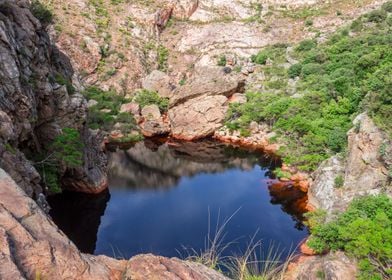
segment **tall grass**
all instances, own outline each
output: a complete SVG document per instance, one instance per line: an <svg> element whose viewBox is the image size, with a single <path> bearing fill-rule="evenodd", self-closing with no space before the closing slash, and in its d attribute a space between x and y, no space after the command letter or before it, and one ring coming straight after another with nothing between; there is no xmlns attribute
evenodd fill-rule
<svg viewBox="0 0 392 280"><path fill-rule="evenodd" d="M187 255L186 259L190 261L201 263L208 267L222 272L231 278L238 280L283 280L289 264L294 258L295 249L290 248L288 257L282 262L282 255L284 251L273 243L270 243L266 251L263 250L263 244L261 240L256 240L257 232L251 237L244 252L238 255L232 256L226 256L225 253L229 247L237 242L237 240L229 242L225 241L226 233L226 227L232 218L237 214L240 209L237 209L232 215L220 221L220 210L214 230L211 229L211 216L209 211L208 222L208 232L205 238L205 245L203 250L198 251L193 248L189 248L183 247Z"/></svg>

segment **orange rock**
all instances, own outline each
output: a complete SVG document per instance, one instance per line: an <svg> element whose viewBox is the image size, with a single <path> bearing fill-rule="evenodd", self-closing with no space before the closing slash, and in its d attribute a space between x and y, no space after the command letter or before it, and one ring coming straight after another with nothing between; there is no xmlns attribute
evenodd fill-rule
<svg viewBox="0 0 392 280"><path fill-rule="evenodd" d="M302 180L304 181L299 181L297 185L298 185L299 189L304 192L307 192L309 188L309 182L306 180Z"/></svg>
<svg viewBox="0 0 392 280"><path fill-rule="evenodd" d="M288 165L284 163L283 162L281 169L283 171L284 171L288 172L290 169Z"/></svg>
<svg viewBox="0 0 392 280"><path fill-rule="evenodd" d="M310 256L317 255L317 253L311 248L307 245L307 241L305 241L305 242L301 244L300 249L300 250L302 254Z"/></svg>

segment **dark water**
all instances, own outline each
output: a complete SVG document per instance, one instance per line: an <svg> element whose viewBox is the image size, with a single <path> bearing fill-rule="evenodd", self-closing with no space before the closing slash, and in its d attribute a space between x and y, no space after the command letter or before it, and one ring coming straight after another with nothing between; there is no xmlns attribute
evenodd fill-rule
<svg viewBox="0 0 392 280"><path fill-rule="evenodd" d="M224 229L225 234L223 243L233 242L224 253L228 255L239 254L244 251L251 237L261 241L266 249L271 242L285 250L284 256L307 235L307 230L301 222L302 214L299 206L306 200L305 195L294 188L271 184L271 170L281 163L276 158L263 154L237 149L209 141L194 143L179 143L161 144L149 141L111 154L110 175L110 191L96 196L83 194L67 193L51 197L49 201L52 207L51 215L56 223L75 243L83 252L127 258L139 253L149 252L166 256L187 256L187 251L184 247L199 251L204 249L208 231L213 238L215 229L224 223L225 219L231 217Z"/></svg>

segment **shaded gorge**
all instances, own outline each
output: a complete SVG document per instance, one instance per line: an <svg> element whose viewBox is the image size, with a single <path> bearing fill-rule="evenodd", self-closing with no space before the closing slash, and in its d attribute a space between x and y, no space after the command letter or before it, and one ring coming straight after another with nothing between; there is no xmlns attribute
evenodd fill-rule
<svg viewBox="0 0 392 280"><path fill-rule="evenodd" d="M183 142L147 140L129 147L123 146L121 150L115 146L109 147L112 151L110 154L109 191L98 195L90 195L68 192L50 197L49 202L52 208L50 213L56 223L83 252L126 258L142 253L152 253L170 257L187 257L191 249L199 252L205 249L205 243L209 230L211 238L216 228L223 224L225 219L232 217L225 227L223 244L231 243L225 250L224 255L237 255L244 252L252 236L257 240L261 240L265 250L272 243L283 251L283 258L308 235L307 229L302 223L306 194L290 186L283 186L274 179L272 171L281 164L280 160L272 155L247 150L208 140L197 142Z"/></svg>

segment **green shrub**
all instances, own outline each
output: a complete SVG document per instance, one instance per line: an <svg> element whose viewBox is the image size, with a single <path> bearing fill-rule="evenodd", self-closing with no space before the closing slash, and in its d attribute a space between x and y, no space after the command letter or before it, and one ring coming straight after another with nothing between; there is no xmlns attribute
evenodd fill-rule
<svg viewBox="0 0 392 280"><path fill-rule="evenodd" d="M299 62L286 70L277 65L285 62L285 49L270 45L251 58L264 64L267 56L272 59L272 65L262 67L267 80L263 84L264 88L262 92L247 92L247 103L238 105L230 104L226 121L226 126L230 129L247 129L251 121L264 122L270 125L277 134L280 142L286 145L280 152L285 161L307 171L312 171L324 160L336 153L344 151L347 144L346 132L352 127L352 119L365 109L377 125L392 136L392 126L390 120L392 113L392 55L390 27L386 21L362 28L354 35L348 35L347 28L337 32L324 43L317 45L314 40L304 40L295 49L293 54ZM288 97L287 77L293 78L300 77L296 87L297 98ZM362 17L356 21L362 24Z"/></svg>
<svg viewBox="0 0 392 280"><path fill-rule="evenodd" d="M379 23L383 21L387 18L387 14L386 11L382 10L375 10L371 12L367 15L368 22L374 22Z"/></svg>
<svg viewBox="0 0 392 280"><path fill-rule="evenodd" d="M289 69L288 70L288 74L290 78L294 78L299 76L301 74L302 68L302 64L298 63L297 64L291 65Z"/></svg>
<svg viewBox="0 0 392 280"><path fill-rule="evenodd" d="M63 128L60 134L56 136L51 144L46 147L43 153L33 156L32 160L41 176L42 183L46 186L50 193L57 193L61 192L60 179L60 175L59 171L62 167L71 168L75 168L80 167L83 163L83 150L84 146L79 131L73 128Z"/></svg>
<svg viewBox="0 0 392 280"><path fill-rule="evenodd" d="M68 94L74 94L76 90L73 85L71 80L70 80L66 78L62 75L58 73L56 73L54 78L55 82L61 85L65 85L67 90Z"/></svg>
<svg viewBox="0 0 392 280"><path fill-rule="evenodd" d="M313 21L311 19L307 19L306 21L305 19L305 26L312 26L313 25Z"/></svg>
<svg viewBox="0 0 392 280"><path fill-rule="evenodd" d="M105 91L100 89L96 87L88 87L82 93L88 100L92 99L98 102L94 107L89 108L88 119L88 124L89 128L94 129L101 129L105 131L111 130L116 121L116 119L120 114L120 119L124 117L119 111L122 104L130 101L121 96L113 90ZM109 110L109 112L103 111L101 110Z"/></svg>
<svg viewBox="0 0 392 280"><path fill-rule="evenodd" d="M364 197L354 200L345 212L338 215L336 219L330 222L317 224L311 228L311 236L308 242L309 246L318 252L322 252L328 250L343 250L348 254L358 259L359 261L360 274L359 279L389 279L392 275L391 267L392 263L392 200L385 195Z"/></svg>
<svg viewBox="0 0 392 280"><path fill-rule="evenodd" d="M31 7L30 8L31 12L40 22L44 24L48 24L52 23L53 19L53 15L49 8L37 0L33 0L31 3Z"/></svg>
<svg viewBox="0 0 392 280"><path fill-rule="evenodd" d="M313 40L307 39L309 40L305 40L301 42L300 43L296 48L296 51L308 51L314 48L315 46L316 48L317 43Z"/></svg>
<svg viewBox="0 0 392 280"><path fill-rule="evenodd" d="M277 168L273 171L274 173L277 178L289 178L291 177L291 173L290 172L284 171L280 168Z"/></svg>
<svg viewBox="0 0 392 280"><path fill-rule="evenodd" d="M344 184L344 179L342 175L339 175L335 177L334 182L334 187L337 188L341 188Z"/></svg>
<svg viewBox="0 0 392 280"><path fill-rule="evenodd" d="M163 112L167 111L169 106L169 102L168 98L163 98L159 96L157 92L153 91L150 91L143 89L136 94L134 101L139 104L142 108L148 105L157 104L161 112Z"/></svg>
<svg viewBox="0 0 392 280"><path fill-rule="evenodd" d="M79 167L83 162L83 151L84 145L80 136L80 132L75 129L71 128L63 128L61 133L56 137L51 145L51 149L54 151L54 155L55 159L64 163L67 167L74 168Z"/></svg>
<svg viewBox="0 0 392 280"><path fill-rule="evenodd" d="M158 70L166 72L168 69L168 62L169 50L162 45L159 45L157 49L158 63Z"/></svg>
<svg viewBox="0 0 392 280"><path fill-rule="evenodd" d="M227 60L225 55L221 55L218 60L217 65L220 66L226 66Z"/></svg>
<svg viewBox="0 0 392 280"><path fill-rule="evenodd" d="M392 13L392 1L389 1L387 2L382 5L382 9L386 11L387 12Z"/></svg>

